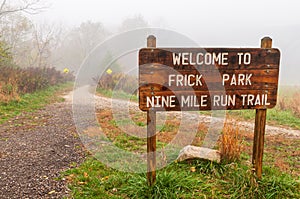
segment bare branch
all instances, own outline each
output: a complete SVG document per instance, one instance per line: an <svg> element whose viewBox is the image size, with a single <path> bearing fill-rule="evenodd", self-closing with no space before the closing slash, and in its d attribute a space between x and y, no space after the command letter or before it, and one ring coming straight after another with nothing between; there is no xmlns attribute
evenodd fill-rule
<svg viewBox="0 0 300 199"><path fill-rule="evenodd" d="M6 0L3 0L2 4L1 2L0 13L1 13L6 3Z"/></svg>
<svg viewBox="0 0 300 199"><path fill-rule="evenodd" d="M6 15L17 12L22 12L33 15L33 14L37 14L49 7L44 5L41 4L41 0L37 0L31 1L29 2L24 0L22 4L18 6L12 6L7 3L7 0L3 0L0 7L0 18Z"/></svg>

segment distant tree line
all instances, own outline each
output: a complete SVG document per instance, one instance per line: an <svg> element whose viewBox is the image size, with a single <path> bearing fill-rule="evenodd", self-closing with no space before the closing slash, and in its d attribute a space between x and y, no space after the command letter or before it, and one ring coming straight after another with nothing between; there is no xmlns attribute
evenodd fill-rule
<svg viewBox="0 0 300 199"><path fill-rule="evenodd" d="M72 72L77 71L83 61L90 51L112 34L125 31L148 26L148 24L141 15L136 15L128 18L123 21L118 28L113 31L109 30L100 22L96 22L86 21L75 27L67 28L62 25L43 23L45 24L36 24L30 18L30 14L38 14L48 9L47 0L0 0L0 67L1 72L0 79L0 100L6 98L3 96L10 96L7 98L12 99L20 94L37 90L61 82L61 78L65 80L73 79ZM121 77L120 67L118 63L114 63L113 68L114 76ZM64 75L62 72L66 67L70 73ZM107 57L111 56L108 53Z"/></svg>

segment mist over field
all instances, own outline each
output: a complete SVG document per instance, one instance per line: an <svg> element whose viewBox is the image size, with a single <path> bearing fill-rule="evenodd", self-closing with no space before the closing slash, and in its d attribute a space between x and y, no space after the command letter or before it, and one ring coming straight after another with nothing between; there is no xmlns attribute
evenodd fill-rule
<svg viewBox="0 0 300 199"><path fill-rule="evenodd" d="M162 1L155 0L146 3L141 1L133 0L122 2L116 0L106 1L89 0L85 1L55 0L31 0L28 8L26 10L26 0L14 0L12 1L2 1L0 16L1 39L8 46L16 64L25 67L33 66L38 67L54 67L60 70L68 67L75 75L83 61L95 46L113 35L138 28L153 27L175 31L196 42L199 47L259 47L261 37L270 36L273 40L273 47L281 50L280 85L300 85L298 59L300 40L298 36L300 32L300 15L297 9L300 4L296 1L247 1L243 2L232 0L226 1ZM132 54L117 61L120 65L128 68L137 66L137 54ZM157 38L158 46L162 43L161 38Z"/></svg>
<svg viewBox="0 0 300 199"><path fill-rule="evenodd" d="M273 47L279 48L282 54L280 70L280 84L285 85L289 85L300 84L300 80L297 75L300 71L298 64L298 55L300 52L300 40L298 36L300 33L300 15L296 8L300 6L297 1L282 2L282 1L227 1L165 1L163 2L155 0L147 3L133 0L124 2L116 1L100 1L92 0L75 2L67 0L54 0L48 2L51 6L40 14L33 17L34 22L38 24L47 22L57 24L70 30L83 28L82 24L90 20L93 25L99 23L98 29L89 29L89 38L100 34L102 39L94 39L94 42L82 41L81 45L85 48L86 51L91 49L86 44L96 43L111 35L141 27L156 27L173 30L190 38L196 42L201 47L259 47L261 38L265 36L270 36L273 40ZM73 60L59 62L57 67L62 67L62 65L79 65L78 57L74 54ZM70 50L64 48L65 59L69 56ZM65 41L71 39L67 33L64 38ZM131 59L130 64L134 64L133 56L127 60ZM68 48L69 43L64 43L64 47Z"/></svg>

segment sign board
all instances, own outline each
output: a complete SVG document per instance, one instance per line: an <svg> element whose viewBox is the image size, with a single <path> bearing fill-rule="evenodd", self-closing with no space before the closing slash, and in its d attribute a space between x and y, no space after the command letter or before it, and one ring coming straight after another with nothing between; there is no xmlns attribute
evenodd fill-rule
<svg viewBox="0 0 300 199"><path fill-rule="evenodd" d="M276 104L278 83L280 56L280 50L272 48L268 49L258 48L144 48L139 51L139 106L142 111L147 111L152 108L157 111L181 111L204 110L221 110L228 109L233 110L248 109L273 108Z"/></svg>

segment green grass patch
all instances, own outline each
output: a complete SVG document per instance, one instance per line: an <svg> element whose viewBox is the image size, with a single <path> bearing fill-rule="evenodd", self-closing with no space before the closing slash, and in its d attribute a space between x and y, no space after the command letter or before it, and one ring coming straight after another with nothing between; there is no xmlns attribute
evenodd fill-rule
<svg viewBox="0 0 300 199"><path fill-rule="evenodd" d="M300 129L300 118L296 117L291 111L287 110L285 111L274 108L275 109L268 109L267 112L267 121L277 125L282 125L290 127L297 129ZM252 122L255 118L255 110L233 110L235 111L229 110L228 113L231 116L237 117L239 119L248 120L246 121L252 120Z"/></svg>
<svg viewBox="0 0 300 199"><path fill-rule="evenodd" d="M46 105L54 102L63 101L64 99L58 95L63 92L72 89L72 83L64 83L66 84L55 85L57 86L52 86L46 89L32 93L22 95L19 100L15 100L8 102L0 102L0 124L24 112L31 112L41 108Z"/></svg>
<svg viewBox="0 0 300 199"><path fill-rule="evenodd" d="M165 132L174 132L177 128L178 127L172 124L164 124L162 125L157 125L156 129L160 129L160 131Z"/></svg>
<svg viewBox="0 0 300 199"><path fill-rule="evenodd" d="M115 91L107 89L99 88L99 86L96 90L96 92L102 96L109 98L113 98L126 100L130 99L130 101L138 102L138 96L135 94L130 94L120 90Z"/></svg>
<svg viewBox="0 0 300 199"><path fill-rule="evenodd" d="M134 151L141 151L143 148L144 145L145 147L147 143L145 138L143 138L143 139L132 136L125 134L121 134L115 138L113 143L118 147L125 150Z"/></svg>
<svg viewBox="0 0 300 199"><path fill-rule="evenodd" d="M92 158L88 158L82 165L66 172L62 175L69 180L69 186L72 191L72 198L154 198L218 198L243 198L247 199L266 198L270 199L283 198L300 198L300 185L299 178L296 179L289 175L278 171L276 168L264 167L264 175L261 181L256 179L249 167L241 163L234 163L227 165L214 163L207 161L195 161L179 163L173 163L161 170L157 171L157 180L155 185L150 188L147 184L146 174L125 173L107 167L98 161ZM190 167L195 167L196 172L190 172Z"/></svg>

